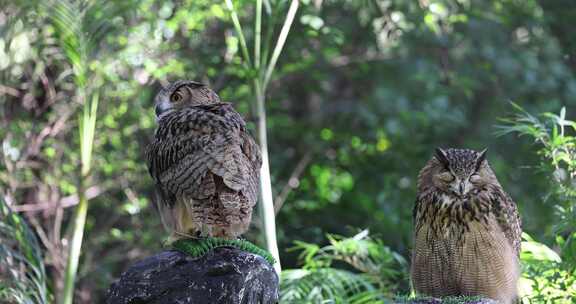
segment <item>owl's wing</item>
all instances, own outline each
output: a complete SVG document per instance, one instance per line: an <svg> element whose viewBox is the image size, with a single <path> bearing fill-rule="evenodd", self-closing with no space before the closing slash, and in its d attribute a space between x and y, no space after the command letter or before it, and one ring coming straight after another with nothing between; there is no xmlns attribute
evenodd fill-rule
<svg viewBox="0 0 576 304"><path fill-rule="evenodd" d="M241 132L244 128L244 122L241 117L229 104L220 103L207 106L201 106L184 109L167 114L160 121L154 140L147 149L147 156L149 172L156 183L162 200L172 205L177 197L184 195L199 199L206 198L215 193L215 187L213 179L205 178L208 173L212 173L221 177L225 185L231 189L237 191L243 190L249 182L249 167L245 166L246 158L241 151Z"/></svg>
<svg viewBox="0 0 576 304"><path fill-rule="evenodd" d="M520 255L521 239L521 220L517 208L516 203L512 200L508 194L503 191L500 187L498 187L491 198L492 202L493 210L500 227L518 256Z"/></svg>
<svg viewBox="0 0 576 304"><path fill-rule="evenodd" d="M433 207L439 204L439 199L435 191L424 191L418 195L412 212L413 222L415 229L416 234L424 224L426 218L429 217L434 216L434 211L438 209Z"/></svg>
<svg viewBox="0 0 576 304"><path fill-rule="evenodd" d="M212 105L201 106L206 109L218 113L225 118L226 121L234 125L240 126L239 136L240 136L240 152L236 150L234 151L238 161L238 167L242 174L242 181L244 186L242 190L243 194L247 197L248 201L255 203L257 199L260 173L260 169L262 164L262 158L260 148L252 136L246 128L245 123L239 113L234 110L231 104L227 103L221 103L216 106ZM228 184L225 179L225 183L234 190L240 190L229 185L230 183L234 183L233 179Z"/></svg>
<svg viewBox="0 0 576 304"><path fill-rule="evenodd" d="M254 192L253 182L254 178L258 181L259 177L259 170L261 166L261 156L259 147L247 130L244 120L239 113L235 111L231 104L227 103L218 103L220 104L206 105L201 107L207 110L216 113L223 117L226 122L233 126L233 133L228 132L223 138L216 136L215 141L221 140L227 143L226 145L218 145L204 146L204 150L214 157L224 156L223 162L225 171L220 173L216 172L217 167L210 168L212 171L223 178L224 183L231 189L244 192L248 197L251 202L256 200L255 195L248 195Z"/></svg>
<svg viewBox="0 0 576 304"><path fill-rule="evenodd" d="M246 130L241 131L242 145L242 151L246 158L245 166L249 166L250 170L248 170L249 174L248 183L245 192L245 194L250 202L256 202L257 200L260 174L260 170L262 163L262 158L260 148L254 140L250 133Z"/></svg>

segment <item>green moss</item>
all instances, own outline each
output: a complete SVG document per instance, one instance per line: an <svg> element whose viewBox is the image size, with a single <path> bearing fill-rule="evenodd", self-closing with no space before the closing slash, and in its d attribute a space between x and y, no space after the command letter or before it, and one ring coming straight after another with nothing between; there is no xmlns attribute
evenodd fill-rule
<svg viewBox="0 0 576 304"><path fill-rule="evenodd" d="M467 303L477 301L479 301L486 298L484 298L479 296L462 296L458 297L453 297L443 298L443 304L452 304Z"/></svg>
<svg viewBox="0 0 576 304"><path fill-rule="evenodd" d="M447 297L441 298L441 304L457 304L470 303L474 303L481 300L486 298L478 296L458 296L454 297ZM394 299L394 303L397 304L423 303L427 303L427 301L431 301L435 299L431 297L419 297L403 296L399 296Z"/></svg>
<svg viewBox="0 0 576 304"><path fill-rule="evenodd" d="M209 237L210 238L194 239L182 239L177 241L172 244L172 247L177 250L196 258L202 257L210 251L219 247L232 247L261 256L268 261L272 265L276 262L270 253L246 240L239 239L235 240L231 240Z"/></svg>

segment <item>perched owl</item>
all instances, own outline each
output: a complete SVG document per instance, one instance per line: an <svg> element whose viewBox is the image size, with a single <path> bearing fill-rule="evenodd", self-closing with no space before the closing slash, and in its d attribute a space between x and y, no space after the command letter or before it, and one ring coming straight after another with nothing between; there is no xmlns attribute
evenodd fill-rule
<svg viewBox="0 0 576 304"><path fill-rule="evenodd" d="M414 245L412 257L411 276L414 288L417 294L438 297L461 295L475 295L488 297L506 304L513 303L517 297L517 283L519 275L519 260L521 225L516 205L509 196L505 193L485 158L486 150L480 152L464 149L437 149L435 155L420 172L418 179L418 194L413 214L414 220Z"/></svg>
<svg viewBox="0 0 576 304"><path fill-rule="evenodd" d="M233 108L231 104L221 102L219 96L209 88L201 83L190 81L177 81L160 91L155 99L156 115L158 125L153 142L149 145L146 152L149 172L155 182L158 196L158 207L163 223L172 234L172 239L187 237L219 237L231 239L236 238L247 230L251 220L252 210L257 200L261 156L259 148L247 130L243 119Z"/></svg>

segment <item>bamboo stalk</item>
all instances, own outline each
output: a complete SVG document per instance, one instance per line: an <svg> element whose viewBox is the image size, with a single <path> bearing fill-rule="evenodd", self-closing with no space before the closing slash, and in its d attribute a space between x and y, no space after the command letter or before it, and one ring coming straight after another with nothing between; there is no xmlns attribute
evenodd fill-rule
<svg viewBox="0 0 576 304"><path fill-rule="evenodd" d="M261 32L262 10L262 0L257 0L256 7L256 17L255 26L254 59L254 66L256 70L260 70L261 60ZM257 76L261 78L261 75Z"/></svg>
<svg viewBox="0 0 576 304"><path fill-rule="evenodd" d="M267 249L275 257L278 262L274 265L277 273L281 273L281 266L277 242L274 205L270 175L267 132L266 125L265 96L268 84L284 45L299 5L299 0L293 0L287 14L269 63L262 66L262 71L266 70L264 75L264 79L258 78L255 82L256 97L258 116L258 135L262 153L261 184L261 190L262 198L261 211L263 218Z"/></svg>
<svg viewBox="0 0 576 304"><path fill-rule="evenodd" d="M80 200L75 213L74 220L74 230L70 245L70 252L68 256L67 264L64 282L64 288L61 303L66 304L73 304L74 287L81 250L83 238L84 228L86 220L88 205L87 199L83 193L83 189L79 189Z"/></svg>
<svg viewBox="0 0 576 304"><path fill-rule="evenodd" d="M294 19L299 6L299 0L292 0L279 36L271 58L267 68L266 72L262 86L262 90L266 91L269 82L276 65L278 59L281 53L292 25Z"/></svg>
<svg viewBox="0 0 576 304"><path fill-rule="evenodd" d="M267 249L278 262L273 265L276 271L279 275L281 271L281 264L277 242L277 237L273 197L270 174L269 159L267 137L267 127L265 105L265 96L259 81L255 81L256 87L256 96L258 120L258 136L261 149L262 159L262 164L260 172L260 185L262 201L260 205L263 221L263 225Z"/></svg>
<svg viewBox="0 0 576 304"><path fill-rule="evenodd" d="M292 0L276 44L269 62L267 62L268 52L268 48L264 48L264 56L262 56L262 34L261 30L262 22L262 12L263 0L256 0L256 17L254 29L255 36L254 45L254 66L252 63L238 15L231 0L224 0L230 13L234 26L240 41L241 51L247 68L254 68L257 72L257 76L253 77L253 88L256 96L256 100L258 123L258 135L262 156L262 164L260 175L261 204L259 206L263 221L263 227L267 249L278 262L274 265L277 272L281 271L279 252L277 244L274 206L271 183L266 122L265 99L267 86L274 71L276 64L284 45L299 5L299 0ZM272 32L270 27L268 33Z"/></svg>
<svg viewBox="0 0 576 304"><path fill-rule="evenodd" d="M245 37L244 36L238 15L234 6L232 2L232 0L225 0L225 2L231 14L232 21L236 31L239 37L241 49L242 53L247 65L251 68L252 65Z"/></svg>
<svg viewBox="0 0 576 304"><path fill-rule="evenodd" d="M95 93L90 101L85 101L84 103L82 116L80 118L79 125L81 160L80 177L78 190L79 202L75 212L72 238L70 243L70 247L64 281L64 286L61 304L72 304L74 296L74 288L80 256L88 208L88 200L86 193L88 178L90 173L97 114L99 96ZM81 98L87 93L81 88L78 93Z"/></svg>

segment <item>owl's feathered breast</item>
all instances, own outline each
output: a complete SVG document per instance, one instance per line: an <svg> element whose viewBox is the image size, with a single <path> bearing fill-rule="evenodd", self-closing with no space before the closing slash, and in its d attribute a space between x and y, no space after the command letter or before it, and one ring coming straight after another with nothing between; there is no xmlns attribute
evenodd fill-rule
<svg viewBox="0 0 576 304"><path fill-rule="evenodd" d="M456 229L462 234L470 230L470 223L474 222L485 223L490 215L491 206L487 200L472 198L462 200L445 193L430 191L430 192L419 195L417 201L414 212L415 228L416 233L425 226L429 226L434 235L440 235L444 234L448 231Z"/></svg>
<svg viewBox="0 0 576 304"><path fill-rule="evenodd" d="M488 185L483 188L476 190L468 198L458 198L449 194L431 190L421 193L417 199L413 214L416 235L426 226L428 238L449 237L461 242L466 235L475 232L471 228L497 231L505 235L506 240L518 255L520 248L520 236L521 232L520 221L515 204L499 186L493 185ZM452 235L447 236L448 232Z"/></svg>

